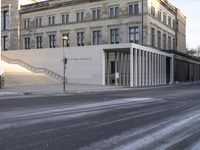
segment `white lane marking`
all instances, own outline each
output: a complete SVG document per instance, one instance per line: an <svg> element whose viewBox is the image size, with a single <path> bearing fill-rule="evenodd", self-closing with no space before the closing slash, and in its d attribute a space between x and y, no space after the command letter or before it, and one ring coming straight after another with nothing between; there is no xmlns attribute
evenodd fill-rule
<svg viewBox="0 0 200 150"><path fill-rule="evenodd" d="M152 143L169 134L175 132L175 130L180 130L186 127L186 128L192 124L192 120L196 122L200 120L199 115L200 117L200 111L196 112L195 113L192 109L189 111L185 111L181 114L177 116L172 117L166 120L165 118L164 120L157 122L151 123L146 126L139 127L133 130L127 131L119 135L111 137L107 139L93 143L91 145L80 148L80 150L91 150L95 149L99 150L104 149L113 149L113 147L116 147L116 150L134 150L142 147ZM120 145L124 143L128 143L125 145ZM130 141L130 143L126 142Z"/></svg>
<svg viewBox="0 0 200 150"><path fill-rule="evenodd" d="M3 118L3 117L7 118L12 117L10 118L17 117L25 117L31 115L40 115L50 113L54 113L64 111L70 111L86 109L99 108L109 106L113 106L118 105L135 102L150 102L157 101L160 99L144 98L128 98L124 99L121 99L109 101L103 102L92 103L75 106L70 107L66 105L58 108L52 108L45 110L45 108L34 109L34 108L30 110L30 114L29 111L30 107L27 111L26 109L21 111L17 110L18 111L14 111L2 113L0 114L0 118L4 119ZM19 111L19 115L18 113Z"/></svg>
<svg viewBox="0 0 200 150"><path fill-rule="evenodd" d="M199 150L200 148L200 141L196 142L190 149L191 150Z"/></svg>
<svg viewBox="0 0 200 150"><path fill-rule="evenodd" d="M180 121L170 125L169 126L152 133L144 137L132 142L115 149L116 150L129 150L138 149L148 145L168 135L179 130L181 130L187 126L195 123L196 122L200 121L200 112L195 112L197 113L193 114L186 118Z"/></svg>
<svg viewBox="0 0 200 150"><path fill-rule="evenodd" d="M7 128L23 126L40 123L43 122L53 121L65 119L80 117L86 115L92 115L98 113L102 113L108 110L104 110L106 109L114 107L121 107L128 104L133 105L135 101L137 103L135 104L148 102L158 101L158 99L146 98L130 98L126 99L121 99L104 102L93 103L75 106L70 108L69 107L65 108L63 105L64 108L58 108L51 110L45 110L41 109L31 110L31 112L27 112L26 110L22 111L21 110L19 114L14 115L13 113L1 115L0 126L0 130Z"/></svg>

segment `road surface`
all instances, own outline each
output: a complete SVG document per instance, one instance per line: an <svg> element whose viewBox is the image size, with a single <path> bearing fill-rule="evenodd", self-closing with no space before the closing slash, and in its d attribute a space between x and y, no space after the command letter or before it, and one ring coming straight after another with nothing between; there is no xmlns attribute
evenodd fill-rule
<svg viewBox="0 0 200 150"><path fill-rule="evenodd" d="M172 150L200 150L200 84L188 85L172 87L150 89L138 90L132 90L112 92L107 92L66 96L54 96L3 98L0 99L0 150L165 150L163 149Z"/></svg>

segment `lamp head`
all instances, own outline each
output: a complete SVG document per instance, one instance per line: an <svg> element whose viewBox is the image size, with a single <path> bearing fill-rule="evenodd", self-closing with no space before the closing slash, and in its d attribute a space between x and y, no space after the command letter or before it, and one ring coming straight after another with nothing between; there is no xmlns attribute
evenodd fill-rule
<svg viewBox="0 0 200 150"><path fill-rule="evenodd" d="M68 37L65 36L61 38L64 40L68 40Z"/></svg>

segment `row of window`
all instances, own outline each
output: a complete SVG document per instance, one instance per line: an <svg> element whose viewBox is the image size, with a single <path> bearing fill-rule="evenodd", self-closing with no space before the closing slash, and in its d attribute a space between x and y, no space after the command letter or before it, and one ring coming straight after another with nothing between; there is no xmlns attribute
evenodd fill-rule
<svg viewBox="0 0 200 150"><path fill-rule="evenodd" d="M130 27L129 30L129 42L132 43L139 43L139 37L140 39L139 32L139 27ZM115 29L111 29L110 32L110 44L118 44L120 41L119 29L117 28ZM92 39L93 45L98 45L102 44L102 35L101 30L97 30L92 32ZM84 46L85 44L85 33L83 32L77 32L77 46ZM49 48L55 48L56 46L56 35L54 34L50 35L49 36ZM39 48L43 48L42 45L43 45L42 36L37 36L36 39L36 48L41 49ZM24 48L26 49L30 49L30 37L26 37L25 39L24 37ZM69 47L70 45L70 41L68 41L67 45L64 45L64 40L63 42L63 46L65 46ZM66 37L70 38L69 37L70 35L68 33L61 36Z"/></svg>
<svg viewBox="0 0 200 150"><path fill-rule="evenodd" d="M163 47L161 47L161 43L162 37L161 39L162 34L161 36L161 31L158 31L157 34L157 48L167 50L167 40L168 42L168 50L173 50L171 49L175 50L176 48L176 42L175 38L173 38L170 36L168 36L168 41L167 38L167 34L163 33ZM151 28L151 45L152 47L156 47L155 38L156 40L156 33L154 28Z"/></svg>
<svg viewBox="0 0 200 150"><path fill-rule="evenodd" d="M128 13L130 15L138 15L139 13L139 7L138 3L133 3L135 4L129 4L129 8ZM119 7L117 6L113 6L115 7L110 7L110 10L109 15L111 18L116 17L120 16L119 15ZM92 12L92 20L96 20L101 19L101 9L93 9ZM77 22L81 22L84 21L84 12L82 11L80 12L76 12L76 20ZM62 14L61 17L62 24L66 24L69 23L69 14ZM51 26L55 24L55 16L49 16L48 19L48 25ZM42 25L42 18L40 17L35 19L35 26L37 27L41 27ZM24 19L24 29L29 29L30 27L30 19Z"/></svg>
<svg viewBox="0 0 200 150"><path fill-rule="evenodd" d="M176 29L176 21L169 16L167 17L167 15L166 13L161 11L162 10L158 10L157 15L156 17L156 10L154 6L151 6L151 15L155 17L160 21L164 23L164 24L169 26L171 28ZM167 18L168 18L168 20L167 22Z"/></svg>

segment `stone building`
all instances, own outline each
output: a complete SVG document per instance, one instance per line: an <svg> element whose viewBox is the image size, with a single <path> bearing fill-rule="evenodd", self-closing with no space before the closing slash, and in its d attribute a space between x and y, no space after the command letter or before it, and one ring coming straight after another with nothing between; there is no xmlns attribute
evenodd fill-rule
<svg viewBox="0 0 200 150"><path fill-rule="evenodd" d="M21 6L19 12L15 14L19 17L12 20L12 15L9 17L9 31L3 30L4 50L20 49L22 51L6 51L2 52L2 60L9 62L16 62L24 67L33 68L32 71L41 70L48 75L63 81L63 55L67 52L67 80L72 83L97 84L105 85L136 86L146 86L170 84L175 82L200 81L200 61L185 54L186 52L186 18L180 11L166 0L49 0ZM69 39L67 45L63 44L63 39L66 35ZM5 40L6 34L4 33L9 33L8 36L14 39ZM10 24L13 25L15 21L15 30L11 29ZM5 49L6 41L9 41L7 49ZM6 21L6 15L2 15ZM61 48L68 45L68 48ZM14 31L15 35L11 35Z"/></svg>
<svg viewBox="0 0 200 150"><path fill-rule="evenodd" d="M61 47L63 46L62 37L67 35L69 38L68 46L81 46L92 45L107 44L130 43L135 43L146 46L154 47L163 50L177 50L184 53L186 52L185 23L186 18L177 8L173 6L166 0L58 0L50 0L46 1L22 6L20 10L21 19L20 24L20 49L35 49Z"/></svg>
<svg viewBox="0 0 200 150"><path fill-rule="evenodd" d="M1 49L4 50L15 50L20 48L19 45L19 40L20 36L19 35L19 31L20 17L19 10L21 5L29 4L37 2L39 2L39 0L1 0Z"/></svg>

